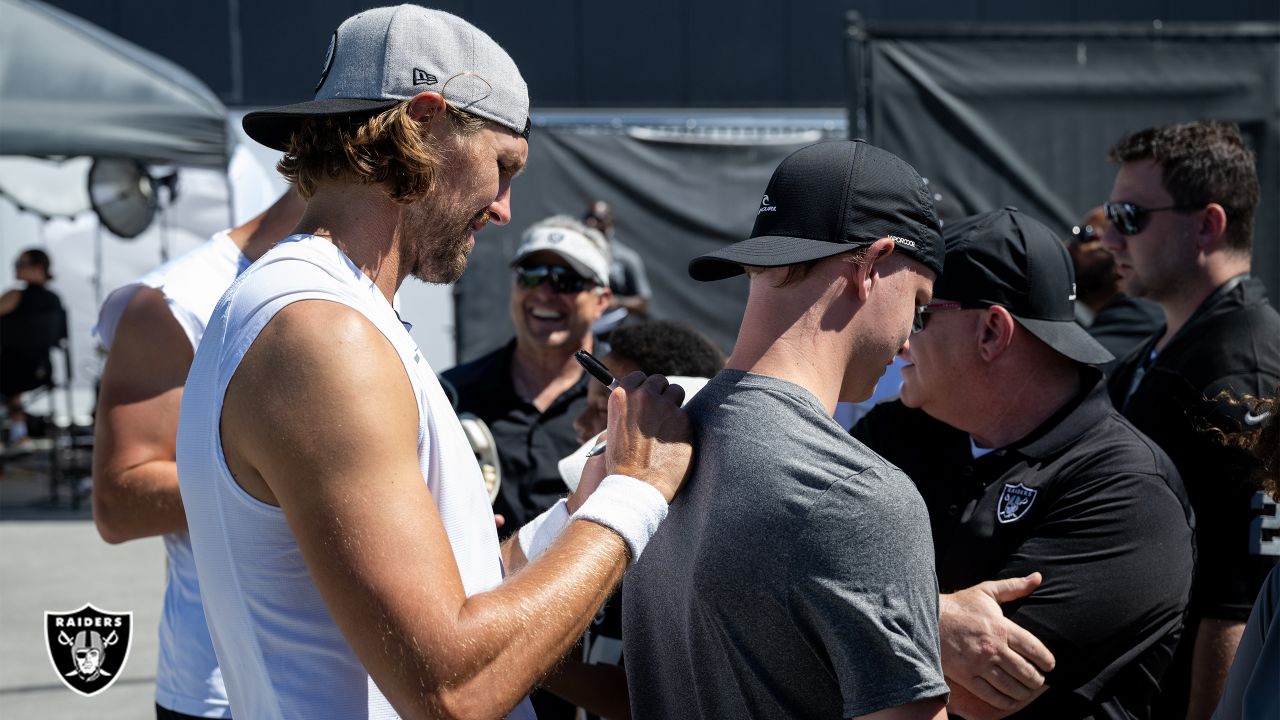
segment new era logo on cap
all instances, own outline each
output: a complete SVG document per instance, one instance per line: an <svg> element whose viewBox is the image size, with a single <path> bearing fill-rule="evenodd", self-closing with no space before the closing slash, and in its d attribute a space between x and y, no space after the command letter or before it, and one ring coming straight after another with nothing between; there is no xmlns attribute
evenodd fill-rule
<svg viewBox="0 0 1280 720"><path fill-rule="evenodd" d="M390 108L426 90L439 93L456 109L496 123L528 137L530 126L528 88L513 60L493 39L467 21L445 12L408 4L367 10L345 20L331 38L314 100L246 114L242 124L249 136L273 149L287 151L290 137L307 118L338 117L355 120Z"/></svg>

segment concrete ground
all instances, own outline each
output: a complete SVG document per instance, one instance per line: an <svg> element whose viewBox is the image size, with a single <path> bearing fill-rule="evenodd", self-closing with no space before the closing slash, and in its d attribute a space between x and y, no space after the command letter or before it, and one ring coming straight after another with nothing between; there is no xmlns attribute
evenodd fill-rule
<svg viewBox="0 0 1280 720"><path fill-rule="evenodd" d="M8 720L66 720L92 717L96 720L153 718L157 633L165 581L164 550L159 537L109 546L97 536L86 501L80 509L72 509L64 493L58 504L51 502L46 471L37 458L6 464L0 479L0 716ZM86 603L111 612L133 611L132 647L120 678L106 691L92 698L81 697L63 686L48 657L44 635L44 611L74 611Z"/></svg>

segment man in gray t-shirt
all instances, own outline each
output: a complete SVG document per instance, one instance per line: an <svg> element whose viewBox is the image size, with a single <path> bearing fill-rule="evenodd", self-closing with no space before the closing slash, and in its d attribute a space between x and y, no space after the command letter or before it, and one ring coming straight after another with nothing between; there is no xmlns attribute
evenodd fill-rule
<svg viewBox="0 0 1280 720"><path fill-rule="evenodd" d="M773 174L750 239L695 259L689 266L694 279L713 280L748 272L752 288L735 350L723 370L688 405L695 436L694 472L642 557L631 569L624 598L624 645L633 714L639 718L763 717L768 718L945 718L946 685L940 666L937 590L927 512L911 480L844 432L831 416L837 402L865 399L909 333L915 307L927 303L943 257L936 216L915 170L899 159L862 141L812 145L789 156Z"/></svg>

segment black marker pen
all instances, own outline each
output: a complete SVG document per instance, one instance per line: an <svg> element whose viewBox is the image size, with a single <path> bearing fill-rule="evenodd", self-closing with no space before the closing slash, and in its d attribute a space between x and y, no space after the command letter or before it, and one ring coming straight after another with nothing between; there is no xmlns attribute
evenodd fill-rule
<svg viewBox="0 0 1280 720"><path fill-rule="evenodd" d="M589 374L607 387L611 391L619 386L618 381L601 361L583 348L575 352L574 357Z"/></svg>
<svg viewBox="0 0 1280 720"><path fill-rule="evenodd" d="M619 382L601 361L583 348L574 353L575 358L589 374L603 384L611 391L619 386ZM603 453L607 446L607 440L602 440L589 450L586 457L590 458Z"/></svg>

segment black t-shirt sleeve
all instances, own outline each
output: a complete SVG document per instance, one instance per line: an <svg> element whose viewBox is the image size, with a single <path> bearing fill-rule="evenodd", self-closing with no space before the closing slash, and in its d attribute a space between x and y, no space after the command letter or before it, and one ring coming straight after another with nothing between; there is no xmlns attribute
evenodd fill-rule
<svg viewBox="0 0 1280 720"><path fill-rule="evenodd" d="M1227 441L1229 435L1257 427L1247 404L1239 400L1246 396L1263 397L1275 391L1275 380L1258 372L1221 378L1203 388L1193 431L1186 436L1184 444L1169 454L1192 475L1187 483L1197 515L1197 540L1200 560L1195 585L1195 609L1201 616L1242 621L1247 618L1255 597L1270 571L1280 559L1280 518L1275 501L1260 491L1255 482L1259 464L1254 455Z"/></svg>
<svg viewBox="0 0 1280 720"><path fill-rule="evenodd" d="M1091 481L1077 483L1055 501L1033 532L1010 556L999 577L1019 577L1039 570L1044 578L1041 587L1028 598L1005 606L1007 616L1037 636L1054 654L1058 663L1048 682L1053 686L1075 689L1076 694L1089 699L1130 662L1181 624L1193 569L1192 534L1181 503L1158 476L1136 474L1102 475Z"/></svg>

